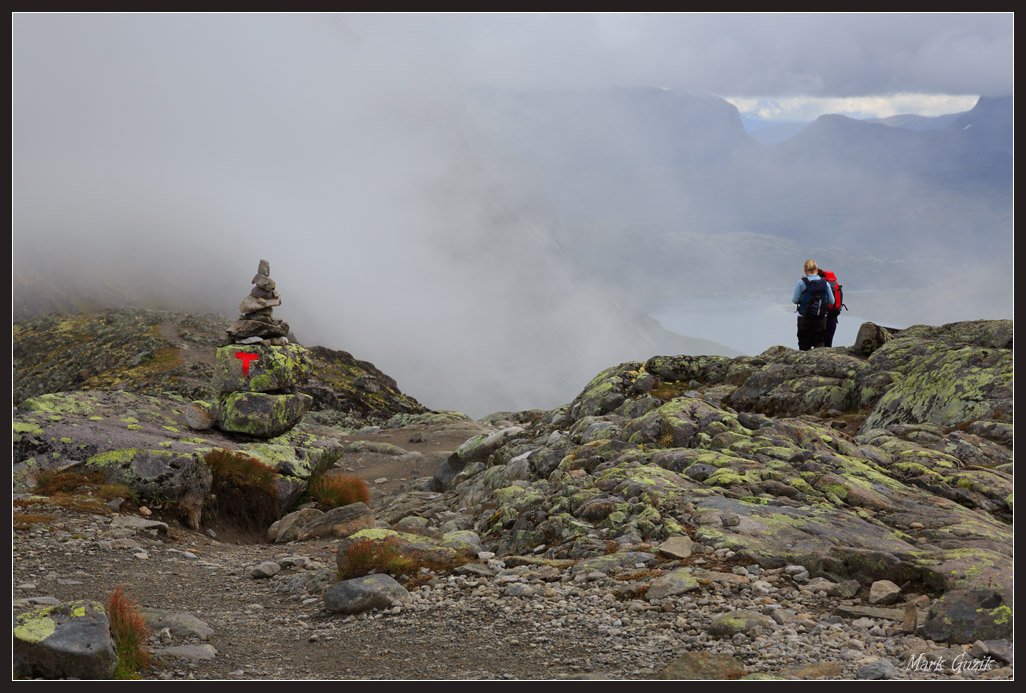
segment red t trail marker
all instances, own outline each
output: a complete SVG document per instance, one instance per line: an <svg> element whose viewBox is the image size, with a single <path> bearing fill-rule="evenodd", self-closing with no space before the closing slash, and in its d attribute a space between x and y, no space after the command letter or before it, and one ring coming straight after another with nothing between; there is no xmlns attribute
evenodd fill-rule
<svg viewBox="0 0 1026 693"><path fill-rule="evenodd" d="M242 361L242 365L243 375L248 379L249 368L250 366L250 361L259 359L259 354L238 352L234 356Z"/></svg>

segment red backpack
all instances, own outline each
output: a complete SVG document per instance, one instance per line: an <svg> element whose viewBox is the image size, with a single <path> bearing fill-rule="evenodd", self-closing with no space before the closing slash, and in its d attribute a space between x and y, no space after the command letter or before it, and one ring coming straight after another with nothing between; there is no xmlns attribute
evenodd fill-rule
<svg viewBox="0 0 1026 693"><path fill-rule="evenodd" d="M834 303L828 306L828 312L835 315L839 314L842 307L847 309L843 302L842 291L842 286L838 282L835 275L832 271L826 271L821 269L819 272L820 276L830 285L834 299Z"/></svg>

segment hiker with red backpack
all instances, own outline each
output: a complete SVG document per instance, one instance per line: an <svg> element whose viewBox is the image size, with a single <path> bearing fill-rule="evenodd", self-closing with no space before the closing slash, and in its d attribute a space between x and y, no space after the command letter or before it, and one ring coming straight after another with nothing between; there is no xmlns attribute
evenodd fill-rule
<svg viewBox="0 0 1026 693"><path fill-rule="evenodd" d="M819 275L817 263L810 259L804 263L804 275L798 282L794 290L792 300L797 306L797 336L800 350L808 350L825 346L828 308L834 304L835 300L830 285Z"/></svg>
<svg viewBox="0 0 1026 693"><path fill-rule="evenodd" d="M836 330L838 317L841 311L842 307L846 309L843 303L842 291L842 287L838 282L834 272L818 269L818 275L826 281L831 290L834 300L828 307L827 312L827 319L823 346L827 347L831 347L834 334Z"/></svg>

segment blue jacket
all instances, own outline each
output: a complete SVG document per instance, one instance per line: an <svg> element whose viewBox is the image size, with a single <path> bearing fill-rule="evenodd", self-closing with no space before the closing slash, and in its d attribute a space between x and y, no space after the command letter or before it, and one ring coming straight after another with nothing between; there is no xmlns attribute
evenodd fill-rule
<svg viewBox="0 0 1026 693"><path fill-rule="evenodd" d="M811 281L824 281L826 284L826 295L827 305L832 305L834 301L832 290L829 284L818 275L808 275L808 279ZM800 278L793 292L792 303L799 304L801 300L801 296L805 289L805 282Z"/></svg>

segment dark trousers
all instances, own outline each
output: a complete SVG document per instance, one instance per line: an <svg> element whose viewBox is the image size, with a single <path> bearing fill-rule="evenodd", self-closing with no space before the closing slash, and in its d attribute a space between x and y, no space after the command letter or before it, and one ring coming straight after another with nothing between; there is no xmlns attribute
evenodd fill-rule
<svg viewBox="0 0 1026 693"><path fill-rule="evenodd" d="M838 314L828 313L827 317L824 340L823 346L827 347L831 347L838 320Z"/></svg>
<svg viewBox="0 0 1026 693"><path fill-rule="evenodd" d="M800 315L797 319L797 334L799 349L803 351L823 347L825 343L826 332L827 328L826 323L826 317L808 318Z"/></svg>

